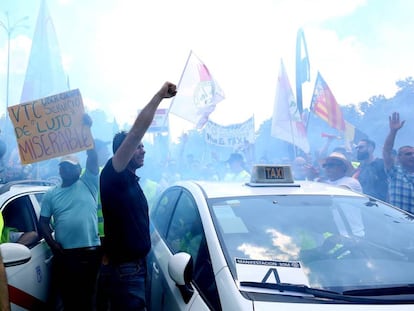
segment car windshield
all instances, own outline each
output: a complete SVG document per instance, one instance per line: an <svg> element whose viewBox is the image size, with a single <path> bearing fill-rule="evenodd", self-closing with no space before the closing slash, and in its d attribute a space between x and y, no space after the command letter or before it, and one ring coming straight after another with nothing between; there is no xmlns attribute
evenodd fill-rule
<svg viewBox="0 0 414 311"><path fill-rule="evenodd" d="M341 292L366 288L380 288L398 286L414 283L414 240L410 237L414 235L414 217L384 203L365 197L306 195L295 196L275 195L273 196L262 196L218 199L210 200L209 204L215 225L232 274L237 282L266 282L302 284L312 287Z"/></svg>

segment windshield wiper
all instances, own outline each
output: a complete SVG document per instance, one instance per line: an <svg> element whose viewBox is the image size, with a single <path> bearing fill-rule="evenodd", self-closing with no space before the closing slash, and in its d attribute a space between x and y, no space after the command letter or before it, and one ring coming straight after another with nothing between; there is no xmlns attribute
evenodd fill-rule
<svg viewBox="0 0 414 311"><path fill-rule="evenodd" d="M407 300L387 299L381 299L366 297L357 297L360 295L353 296L352 291L347 291L343 293L321 289L313 288L305 285L301 285L288 283L272 283L250 282L243 281L239 283L241 286L270 289L277 290L281 292L290 292L301 293L311 295L317 298L321 298L328 299L345 301L355 303L373 303L384 304L407 303Z"/></svg>
<svg viewBox="0 0 414 311"><path fill-rule="evenodd" d="M343 292L344 295L361 296L374 296L397 295L407 295L414 294L414 284L408 284L404 285L401 285L388 287L366 288L362 289L348 290Z"/></svg>

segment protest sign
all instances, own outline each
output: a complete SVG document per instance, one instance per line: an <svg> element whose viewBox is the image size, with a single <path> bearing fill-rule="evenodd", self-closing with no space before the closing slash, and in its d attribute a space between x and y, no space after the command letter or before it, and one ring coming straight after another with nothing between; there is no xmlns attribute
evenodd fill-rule
<svg viewBox="0 0 414 311"><path fill-rule="evenodd" d="M255 138L254 127L254 117L250 117L246 122L224 126L218 124L211 121L207 121L204 129L204 133L205 139L207 143L224 147L233 147L233 148L244 145L246 142L250 143L254 143Z"/></svg>
<svg viewBox="0 0 414 311"><path fill-rule="evenodd" d="M75 89L66 92L13 106L8 107L9 116L13 124L17 141L20 158L22 164L27 164L78 152L84 150L93 148L93 138L89 127L83 124L84 107L79 89Z"/></svg>

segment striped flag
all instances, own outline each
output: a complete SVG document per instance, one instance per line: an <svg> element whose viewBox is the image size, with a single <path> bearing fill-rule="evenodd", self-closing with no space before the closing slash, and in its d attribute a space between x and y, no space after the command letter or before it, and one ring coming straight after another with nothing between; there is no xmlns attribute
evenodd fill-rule
<svg viewBox="0 0 414 311"><path fill-rule="evenodd" d="M25 79L21 96L20 103L27 102L69 90L68 80L64 71L57 38L53 22L47 8L45 0L41 0L39 12L32 42L28 65L26 72Z"/></svg>
<svg viewBox="0 0 414 311"><path fill-rule="evenodd" d="M224 94L220 87L213 77L205 64L191 51L184 69L181 78L177 87L178 91L177 95L173 98L169 112L174 114L196 125L197 129L200 129L204 126L208 119L210 114L215 110L216 104L224 99Z"/></svg>
<svg viewBox="0 0 414 311"><path fill-rule="evenodd" d="M284 65L283 60L281 62L279 72L272 120L271 135L277 138L288 142L296 146L305 152L308 153L310 149L305 125L303 121L293 94L292 88L287 75Z"/></svg>
<svg viewBox="0 0 414 311"><path fill-rule="evenodd" d="M336 100L333 94L323 78L319 72L318 72L311 104L311 110L322 119L328 123L331 127L343 132L346 130L346 126L341 109Z"/></svg>

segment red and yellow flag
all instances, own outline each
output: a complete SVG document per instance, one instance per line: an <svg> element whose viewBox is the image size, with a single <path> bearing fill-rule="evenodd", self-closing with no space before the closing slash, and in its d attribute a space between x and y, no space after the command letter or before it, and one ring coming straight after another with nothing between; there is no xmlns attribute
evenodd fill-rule
<svg viewBox="0 0 414 311"><path fill-rule="evenodd" d="M319 72L318 72L311 104L311 110L317 115L328 123L331 127L343 132L346 130L346 126L341 109L336 100L333 94L323 78L322 77Z"/></svg>

